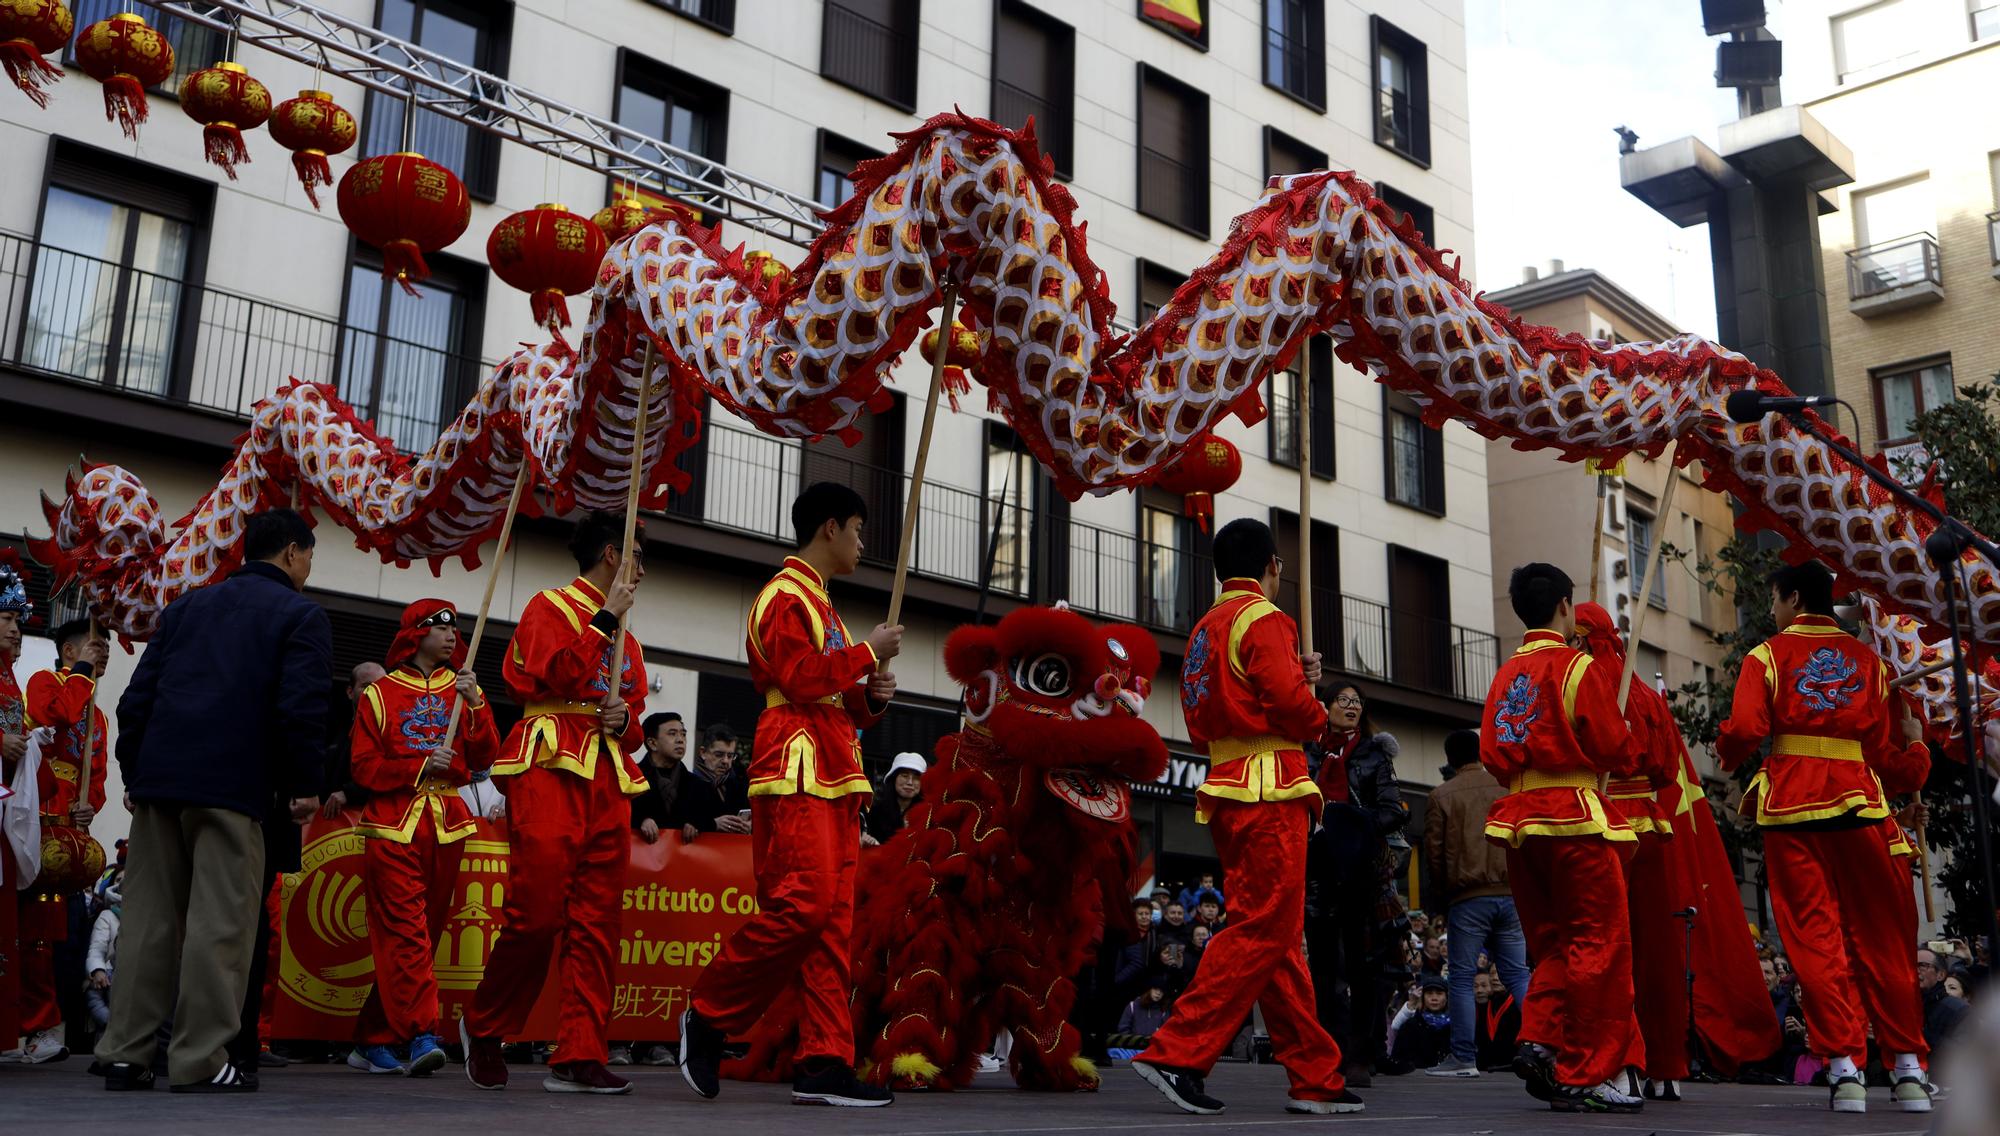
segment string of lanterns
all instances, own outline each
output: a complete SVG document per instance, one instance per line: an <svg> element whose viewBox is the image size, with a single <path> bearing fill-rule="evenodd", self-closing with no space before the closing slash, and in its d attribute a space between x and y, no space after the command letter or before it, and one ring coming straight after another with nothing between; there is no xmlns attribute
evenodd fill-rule
<svg viewBox="0 0 2000 1136"><path fill-rule="evenodd" d="M150 115L146 91L163 83L175 72L175 51L168 37L134 13L120 13L76 31L72 12L59 0L5 0L0 3L0 68L27 97L44 109L64 69L50 59L73 41L77 66L102 87L106 116L133 141ZM321 209L320 188L336 184L328 159L353 147L358 137L357 118L323 90L307 89L273 107L270 90L234 60L223 60L189 75L178 90L182 110L203 127L205 157L235 181L238 166L253 160L243 134L268 123L273 141L291 153L294 171L314 209ZM410 292L431 274L425 257L458 241L470 223L471 203L465 185L449 169L407 149L358 161L339 181L335 199L341 220L357 238L382 252L383 274ZM534 320L552 329L570 324L565 299L590 290L608 244L670 214L689 224L700 219L678 204L648 205L633 191L588 218L551 203L514 213L497 223L487 242L488 263L505 283L528 293ZM787 271L774 257L752 253L746 264L765 283L780 280ZM406 137L411 108L404 108Z"/></svg>

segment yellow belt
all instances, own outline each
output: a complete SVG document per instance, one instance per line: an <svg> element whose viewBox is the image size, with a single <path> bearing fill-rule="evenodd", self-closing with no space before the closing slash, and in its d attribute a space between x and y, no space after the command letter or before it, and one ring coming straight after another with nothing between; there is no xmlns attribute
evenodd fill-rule
<svg viewBox="0 0 2000 1136"><path fill-rule="evenodd" d="M1514 776L1510 783L1510 791L1517 793L1535 789L1557 788L1598 789L1599 781L1597 775L1586 773L1547 773L1530 770Z"/></svg>
<svg viewBox="0 0 2000 1136"><path fill-rule="evenodd" d="M766 696L766 709L773 709L790 705L833 705L840 706L844 705L844 697L840 694L826 696L809 703L800 704L791 702L779 689L768 690Z"/></svg>
<svg viewBox="0 0 2000 1136"><path fill-rule="evenodd" d="M1644 778L1611 780L1606 787L1606 795L1614 799L1652 799L1655 795L1650 781Z"/></svg>
<svg viewBox="0 0 2000 1136"><path fill-rule="evenodd" d="M1212 764L1236 760L1258 754L1287 750L1302 750L1302 743L1273 735L1261 735L1249 737L1230 737L1213 740L1209 744L1209 756Z"/></svg>
<svg viewBox="0 0 2000 1136"><path fill-rule="evenodd" d="M1847 738L1834 738L1805 735L1778 735L1773 740L1771 751L1773 756L1790 756L1819 758L1833 760L1859 762L1865 760L1859 741Z"/></svg>
<svg viewBox="0 0 2000 1136"><path fill-rule="evenodd" d="M536 717L569 714L589 715L595 717L601 709L599 705L579 702L563 701L531 702L524 709L524 717Z"/></svg>

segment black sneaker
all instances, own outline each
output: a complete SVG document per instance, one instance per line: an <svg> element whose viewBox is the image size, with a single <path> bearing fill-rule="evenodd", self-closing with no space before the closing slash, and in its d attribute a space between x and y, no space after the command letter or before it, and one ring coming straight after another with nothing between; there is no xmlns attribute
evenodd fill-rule
<svg viewBox="0 0 2000 1136"><path fill-rule="evenodd" d="M106 1091L142 1091L152 1089L157 1081L155 1075L149 1067L131 1063L117 1062L113 1063L99 1063L93 1066L104 1077Z"/></svg>
<svg viewBox="0 0 2000 1136"><path fill-rule="evenodd" d="M894 1102L894 1095L888 1089L863 1083L855 1075L853 1069L843 1062L828 1062L816 1071L810 1071L803 1065L794 1080L792 1098L794 1104L869 1108L886 1106Z"/></svg>
<svg viewBox="0 0 2000 1136"><path fill-rule="evenodd" d="M719 1067L722 1059L725 1037L690 1008L682 1014L680 1025L679 1067L687 1084L703 1099L713 1099L719 1095L720 1087Z"/></svg>
<svg viewBox="0 0 2000 1136"><path fill-rule="evenodd" d="M1213 1115L1222 1113L1226 1107L1224 1103L1206 1094L1202 1079L1188 1070L1134 1060L1130 1064L1135 1072L1164 1095L1178 1108L1187 1113L1199 1115Z"/></svg>
<svg viewBox="0 0 2000 1136"><path fill-rule="evenodd" d="M1558 1087L1555 1080L1553 1062L1541 1050L1530 1044L1524 1043L1518 1047L1511 1067L1515 1075L1525 1082L1527 1091L1535 1099L1554 1104Z"/></svg>
<svg viewBox="0 0 2000 1136"><path fill-rule="evenodd" d="M1361 1098L1350 1090L1344 1088L1338 1095L1329 1100L1304 1099L1295 1097L1288 1098L1286 1112L1300 1114L1325 1115L1359 1113L1366 1109Z"/></svg>
<svg viewBox="0 0 2000 1136"><path fill-rule="evenodd" d="M253 1092L257 1090L257 1081L240 1070L233 1064L226 1061L213 1077L205 1081L171 1085L169 1090L174 1093L209 1094L220 1094Z"/></svg>

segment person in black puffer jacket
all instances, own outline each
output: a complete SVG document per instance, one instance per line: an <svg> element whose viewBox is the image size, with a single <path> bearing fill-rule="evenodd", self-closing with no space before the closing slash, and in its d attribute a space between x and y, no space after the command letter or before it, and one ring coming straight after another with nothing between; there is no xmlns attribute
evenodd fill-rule
<svg viewBox="0 0 2000 1136"><path fill-rule="evenodd" d="M1393 735L1376 731L1367 716L1365 698L1354 683L1337 679L1322 688L1329 711L1328 736L1320 743L1307 745L1308 760L1326 801L1320 824L1308 844L1305 910L1309 968L1313 976L1319 1019L1340 1045L1347 1083L1365 1085L1381 1053L1387 1006L1382 979L1387 964L1386 953L1400 944L1385 940L1379 929L1385 889L1394 895L1390 873L1390 843L1407 824L1408 814L1393 764L1400 748Z"/></svg>

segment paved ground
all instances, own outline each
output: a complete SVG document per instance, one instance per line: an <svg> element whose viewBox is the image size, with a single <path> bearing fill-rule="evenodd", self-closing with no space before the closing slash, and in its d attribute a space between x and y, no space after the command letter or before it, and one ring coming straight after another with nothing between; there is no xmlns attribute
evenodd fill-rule
<svg viewBox="0 0 2000 1136"><path fill-rule="evenodd" d="M1886 1089L1878 1091L1867 1116L1835 1116L1827 1112L1825 1090L1696 1085L1691 1101L1626 1116L1556 1116L1534 1105L1511 1077L1488 1076L1477 1081L1443 1081L1418 1076L1378 1080L1366 1095L1367 1113L1344 1117L1295 1117L1282 1112L1286 1083L1279 1067L1224 1064L1209 1078L1209 1089L1231 1105L1223 1117L1190 1117L1179 1113L1123 1066L1108 1070L1104 1089L1095 1095L1045 1096L1014 1092L1004 1074L981 1079L992 1086L958 1094L908 1095L884 1110L801 1109L790 1105L786 1086L727 1083L717 1102L696 1101L673 1069L636 1069L636 1092L624 1098L579 1098L542 1093L539 1066L513 1066L514 1086L502 1093L475 1092L455 1065L428 1082L372 1077L339 1067L303 1066L266 1073L258 1094L223 1099L165 1093L109 1094L83 1072L85 1061L74 1059L56 1066L0 1068L0 1132L188 1136L420 1133L424 1136L495 1136L518 1133L552 1136L699 1128L699 1136L773 1136L782 1127L819 1133L967 1136L992 1133L1280 1133L1298 1126L1437 1136L1518 1136L1554 1132L1615 1136L1791 1136L1920 1136L1929 1118L1887 1111Z"/></svg>

